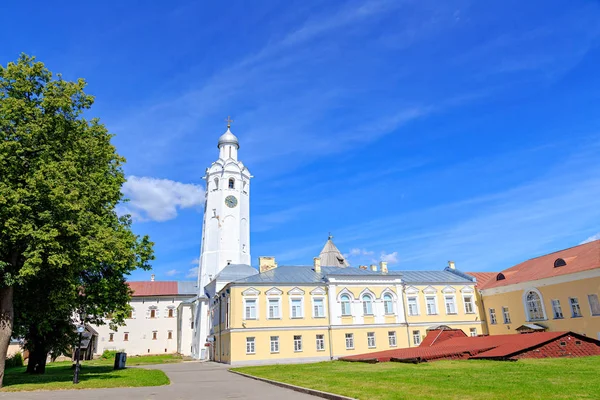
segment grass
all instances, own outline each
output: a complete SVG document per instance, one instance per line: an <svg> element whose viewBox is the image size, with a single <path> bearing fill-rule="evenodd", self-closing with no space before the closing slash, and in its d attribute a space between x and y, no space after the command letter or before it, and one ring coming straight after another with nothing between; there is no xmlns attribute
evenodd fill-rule
<svg viewBox="0 0 600 400"><path fill-rule="evenodd" d="M80 373L80 383L76 385L72 384L73 372L70 361L50 363L46 365L46 373L42 375L31 375L24 373L26 367L11 368L6 370L4 381L4 387L0 392L7 391L21 391L46 390L105 388L124 387L161 386L171 382L164 372L157 370L150 370L139 368L128 368L121 370L113 370L114 359L105 360L98 359L83 362ZM126 366L132 366L181 362L183 357L176 355L153 355L147 356L128 357Z"/></svg>
<svg viewBox="0 0 600 400"><path fill-rule="evenodd" d="M512 399L520 398L535 399L600 399L600 386L597 379L600 368L600 356L566 359L532 359L509 362L476 360L444 361L419 364L387 363L371 364L337 361L311 364L281 365L233 368L233 370L264 378L362 399L376 400L421 399Z"/></svg>

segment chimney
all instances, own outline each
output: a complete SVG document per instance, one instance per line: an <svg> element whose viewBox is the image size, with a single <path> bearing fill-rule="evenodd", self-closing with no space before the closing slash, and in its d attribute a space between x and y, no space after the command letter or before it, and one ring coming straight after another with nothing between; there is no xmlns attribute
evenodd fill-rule
<svg viewBox="0 0 600 400"><path fill-rule="evenodd" d="M259 257L259 272L262 273L277 268L277 264L274 257L266 257L262 256L264 257Z"/></svg>
<svg viewBox="0 0 600 400"><path fill-rule="evenodd" d="M320 257L314 257L313 262L314 267L314 271L317 273L321 273L321 261Z"/></svg>
<svg viewBox="0 0 600 400"><path fill-rule="evenodd" d="M382 261L378 264L380 265L380 269L383 274L387 274L388 272L387 262L386 261Z"/></svg>
<svg viewBox="0 0 600 400"><path fill-rule="evenodd" d="M454 270L455 270L455 265L454 261L448 261L448 268Z"/></svg>
<svg viewBox="0 0 600 400"><path fill-rule="evenodd" d="M151 279L150 279L153 283L155 280L155 274L151 274Z"/></svg>
<svg viewBox="0 0 600 400"><path fill-rule="evenodd" d="M370 267L371 271L376 272L377 270L377 266L374 264L373 263Z"/></svg>
<svg viewBox="0 0 600 400"><path fill-rule="evenodd" d="M363 270L367 270L368 269L366 265L361 265L360 264L359 269Z"/></svg>

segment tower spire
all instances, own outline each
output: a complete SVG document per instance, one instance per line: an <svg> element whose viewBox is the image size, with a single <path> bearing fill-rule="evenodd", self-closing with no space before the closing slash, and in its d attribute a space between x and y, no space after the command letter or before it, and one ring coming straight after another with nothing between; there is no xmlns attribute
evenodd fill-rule
<svg viewBox="0 0 600 400"><path fill-rule="evenodd" d="M226 120L225 118L225 122L227 123L227 128L230 129L232 121L233 123L234 121L234 119L233 121L229 115Z"/></svg>

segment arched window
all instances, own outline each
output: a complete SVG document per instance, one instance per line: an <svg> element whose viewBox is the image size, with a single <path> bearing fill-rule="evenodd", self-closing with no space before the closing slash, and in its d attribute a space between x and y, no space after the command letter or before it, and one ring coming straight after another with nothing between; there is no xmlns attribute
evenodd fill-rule
<svg viewBox="0 0 600 400"><path fill-rule="evenodd" d="M526 297L526 301L528 316L530 321L537 320L544 320L544 315L542 307L542 303L539 294L533 291L528 292Z"/></svg>
<svg viewBox="0 0 600 400"><path fill-rule="evenodd" d="M554 265L555 268L565 266L567 265L564 259L560 258L559 258L555 260Z"/></svg>
<svg viewBox="0 0 600 400"><path fill-rule="evenodd" d="M364 315L372 315L373 313L372 303L372 299L370 295L366 294L362 296L363 310Z"/></svg>
<svg viewBox="0 0 600 400"><path fill-rule="evenodd" d="M394 313L393 300L392 296L388 293L387 293L383 295L384 304L385 314L392 314Z"/></svg>
<svg viewBox="0 0 600 400"><path fill-rule="evenodd" d="M500 273L496 276L496 280L498 281L503 280L505 279L505 275L501 273Z"/></svg>
<svg viewBox="0 0 600 400"><path fill-rule="evenodd" d="M341 301L342 315L346 316L351 315L350 297L345 294L340 297Z"/></svg>
<svg viewBox="0 0 600 400"><path fill-rule="evenodd" d="M214 181L215 185L215 189L213 190L218 190L219 183L219 179L217 178L215 178Z"/></svg>
<svg viewBox="0 0 600 400"><path fill-rule="evenodd" d="M234 189L235 187L235 182L234 178L230 178L229 181L229 189Z"/></svg>

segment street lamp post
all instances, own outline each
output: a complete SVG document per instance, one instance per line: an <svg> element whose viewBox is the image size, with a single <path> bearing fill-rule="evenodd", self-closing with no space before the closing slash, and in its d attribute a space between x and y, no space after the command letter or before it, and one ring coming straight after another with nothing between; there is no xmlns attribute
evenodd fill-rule
<svg viewBox="0 0 600 400"><path fill-rule="evenodd" d="M81 352L81 347L82 335L85 329L85 325L81 325L77 327L78 337L78 344L76 352L76 362L74 375L73 380L74 385L79 383L80 362Z"/></svg>

